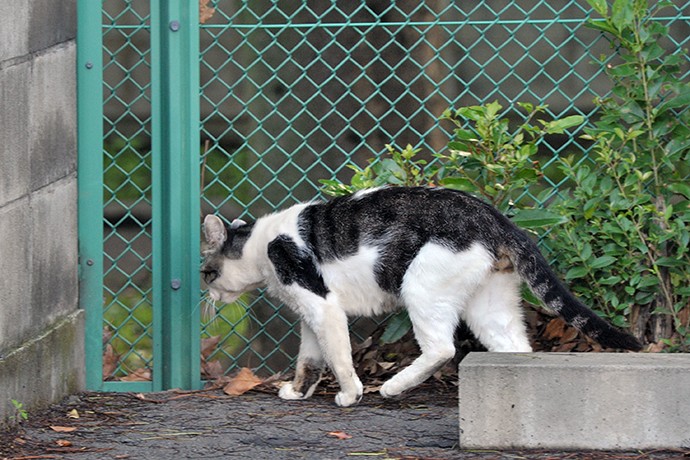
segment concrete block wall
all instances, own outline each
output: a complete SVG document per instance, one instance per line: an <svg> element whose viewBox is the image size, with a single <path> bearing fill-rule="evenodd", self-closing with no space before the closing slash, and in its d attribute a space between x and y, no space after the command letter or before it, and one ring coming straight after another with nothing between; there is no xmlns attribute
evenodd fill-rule
<svg viewBox="0 0 690 460"><path fill-rule="evenodd" d="M0 2L0 424L13 414L12 399L22 402L29 411L83 388L83 314L78 310L77 235L76 118L76 0L23 0L18 2Z"/></svg>

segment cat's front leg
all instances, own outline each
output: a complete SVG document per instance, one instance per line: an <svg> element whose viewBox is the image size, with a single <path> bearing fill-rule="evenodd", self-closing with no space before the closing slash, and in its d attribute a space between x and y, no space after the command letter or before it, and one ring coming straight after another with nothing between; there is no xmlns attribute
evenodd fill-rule
<svg viewBox="0 0 690 460"><path fill-rule="evenodd" d="M301 339L294 380L286 383L282 386L279 392L279 397L288 400L299 400L309 398L313 393L320 380L324 364L323 356L315 334L305 321L301 321Z"/></svg>
<svg viewBox="0 0 690 460"><path fill-rule="evenodd" d="M318 306L322 309L316 314L305 317L315 334L326 362L334 374L340 386L340 391L336 394L335 401L338 406L345 407L358 403L361 399L363 392L363 386L354 369L346 314L335 304L326 303Z"/></svg>

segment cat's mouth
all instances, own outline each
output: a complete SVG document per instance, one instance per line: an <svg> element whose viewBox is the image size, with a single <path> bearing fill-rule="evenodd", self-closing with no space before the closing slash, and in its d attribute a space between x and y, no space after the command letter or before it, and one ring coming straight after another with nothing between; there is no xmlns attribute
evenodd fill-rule
<svg viewBox="0 0 690 460"><path fill-rule="evenodd" d="M214 302L218 302L219 301L223 303L229 304L233 303L240 297L242 293L230 292L222 292L214 289L210 289L208 294L210 299Z"/></svg>

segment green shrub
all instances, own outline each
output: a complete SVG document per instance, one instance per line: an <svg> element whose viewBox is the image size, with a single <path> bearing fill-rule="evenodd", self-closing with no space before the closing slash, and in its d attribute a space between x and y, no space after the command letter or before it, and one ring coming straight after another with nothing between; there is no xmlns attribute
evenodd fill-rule
<svg viewBox="0 0 690 460"><path fill-rule="evenodd" d="M613 84L611 96L597 101L600 119L585 131L594 144L591 163L573 157L562 159L561 168L573 187L552 207L567 219L566 223L550 234L550 246L558 256L556 262L574 292L616 324L630 327L637 337L653 342L664 341L674 349L690 351L690 292L689 211L690 188L688 184L690 141L690 112L686 109L690 99L690 85L679 80L680 63L688 61L683 53L670 53L662 48L668 33L668 29L653 17L671 2L660 2L651 10L644 1L615 1L610 9L605 0L587 0L603 19L589 20L588 25L605 33L617 51L615 63L602 56L601 62Z"/></svg>

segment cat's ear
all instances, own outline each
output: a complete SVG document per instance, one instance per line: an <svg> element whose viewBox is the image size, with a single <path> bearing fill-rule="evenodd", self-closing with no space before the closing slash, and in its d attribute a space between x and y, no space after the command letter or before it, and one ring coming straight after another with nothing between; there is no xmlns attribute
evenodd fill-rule
<svg viewBox="0 0 690 460"><path fill-rule="evenodd" d="M240 227L246 225L246 222L240 219L235 219L231 222L230 227L233 230L235 230Z"/></svg>
<svg viewBox="0 0 690 460"><path fill-rule="evenodd" d="M222 220L218 217L214 215L207 215L204 220L204 232L207 243L213 248L220 248L227 239L227 230Z"/></svg>

